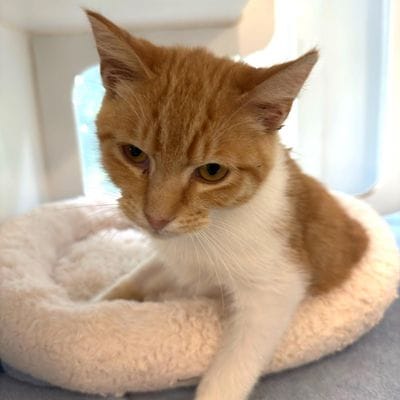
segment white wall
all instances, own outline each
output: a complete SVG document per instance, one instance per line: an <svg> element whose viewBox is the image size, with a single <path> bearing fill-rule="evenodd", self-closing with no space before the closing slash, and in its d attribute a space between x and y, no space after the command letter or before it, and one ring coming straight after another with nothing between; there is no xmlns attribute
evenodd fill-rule
<svg viewBox="0 0 400 400"><path fill-rule="evenodd" d="M44 179L44 170L35 99L35 91L29 41L28 35L0 24L0 221L11 215L24 211L38 204L45 199L46 195Z"/></svg>

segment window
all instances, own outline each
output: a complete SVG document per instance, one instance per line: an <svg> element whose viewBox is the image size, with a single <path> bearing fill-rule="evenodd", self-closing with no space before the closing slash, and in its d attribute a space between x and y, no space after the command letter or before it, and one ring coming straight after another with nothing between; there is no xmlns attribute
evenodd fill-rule
<svg viewBox="0 0 400 400"><path fill-rule="evenodd" d="M400 212L386 216L385 218L391 227L394 234L395 235L398 246L400 247Z"/></svg>
<svg viewBox="0 0 400 400"><path fill-rule="evenodd" d="M84 191L85 195L93 196L107 194L113 195L118 194L118 190L110 180L102 167L100 160L100 153L98 140L96 135L95 118L100 108L104 93L98 65L87 69L75 77L74 82L72 98L79 146Z"/></svg>

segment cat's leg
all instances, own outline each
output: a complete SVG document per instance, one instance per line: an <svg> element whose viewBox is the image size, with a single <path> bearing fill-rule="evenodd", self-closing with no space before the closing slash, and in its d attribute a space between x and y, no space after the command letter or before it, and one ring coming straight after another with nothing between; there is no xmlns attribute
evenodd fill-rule
<svg viewBox="0 0 400 400"><path fill-rule="evenodd" d="M94 297L93 301L124 299L129 299L141 301L148 297L154 297L163 292L173 287L173 279L166 267L158 260L154 258L151 258L144 261L133 270L119 279L111 286L106 288L96 296Z"/></svg>
<svg viewBox="0 0 400 400"><path fill-rule="evenodd" d="M265 290L255 289L240 289L235 295L235 307L225 327L220 348L197 388L195 400L242 400L246 399L261 374L263 369L271 359L274 351L290 322L294 313L304 296L306 284L300 279L285 285L277 290L271 287Z"/></svg>

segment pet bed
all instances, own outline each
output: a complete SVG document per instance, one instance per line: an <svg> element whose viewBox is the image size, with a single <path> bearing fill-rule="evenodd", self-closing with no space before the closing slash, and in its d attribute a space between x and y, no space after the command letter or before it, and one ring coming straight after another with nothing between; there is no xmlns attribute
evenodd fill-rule
<svg viewBox="0 0 400 400"><path fill-rule="evenodd" d="M68 389L89 393L122 395L127 392L155 390L192 384L205 370L217 348L221 330L219 306L213 300L204 298L170 298L163 301L142 303L122 300L95 303L90 301L93 296L123 273L127 272L152 252L149 242L140 233L127 229L126 221L113 208L85 199L46 205L30 213L5 222L0 227L0 358L12 368L37 379ZM306 299L300 307L271 364L265 366L265 373L275 372L308 363L346 347L379 322L384 312L396 297L399 275L399 259L397 247L389 229L381 218L364 202L345 196L340 196L340 200L352 216L364 225L370 238L369 249L346 283L327 294Z"/></svg>

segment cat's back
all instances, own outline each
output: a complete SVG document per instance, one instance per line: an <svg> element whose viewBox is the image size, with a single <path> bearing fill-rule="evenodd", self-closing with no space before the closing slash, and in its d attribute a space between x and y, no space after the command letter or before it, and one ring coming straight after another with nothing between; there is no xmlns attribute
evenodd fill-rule
<svg viewBox="0 0 400 400"><path fill-rule="evenodd" d="M310 272L311 278L311 292L316 294L328 291L344 282L350 275L352 270L362 258L368 246L368 237L364 229L359 222L350 217L334 196L326 190L324 186L315 179L303 173L297 165L288 155L288 166L290 173L288 194L294 213L292 225L291 242L292 247Z"/></svg>

